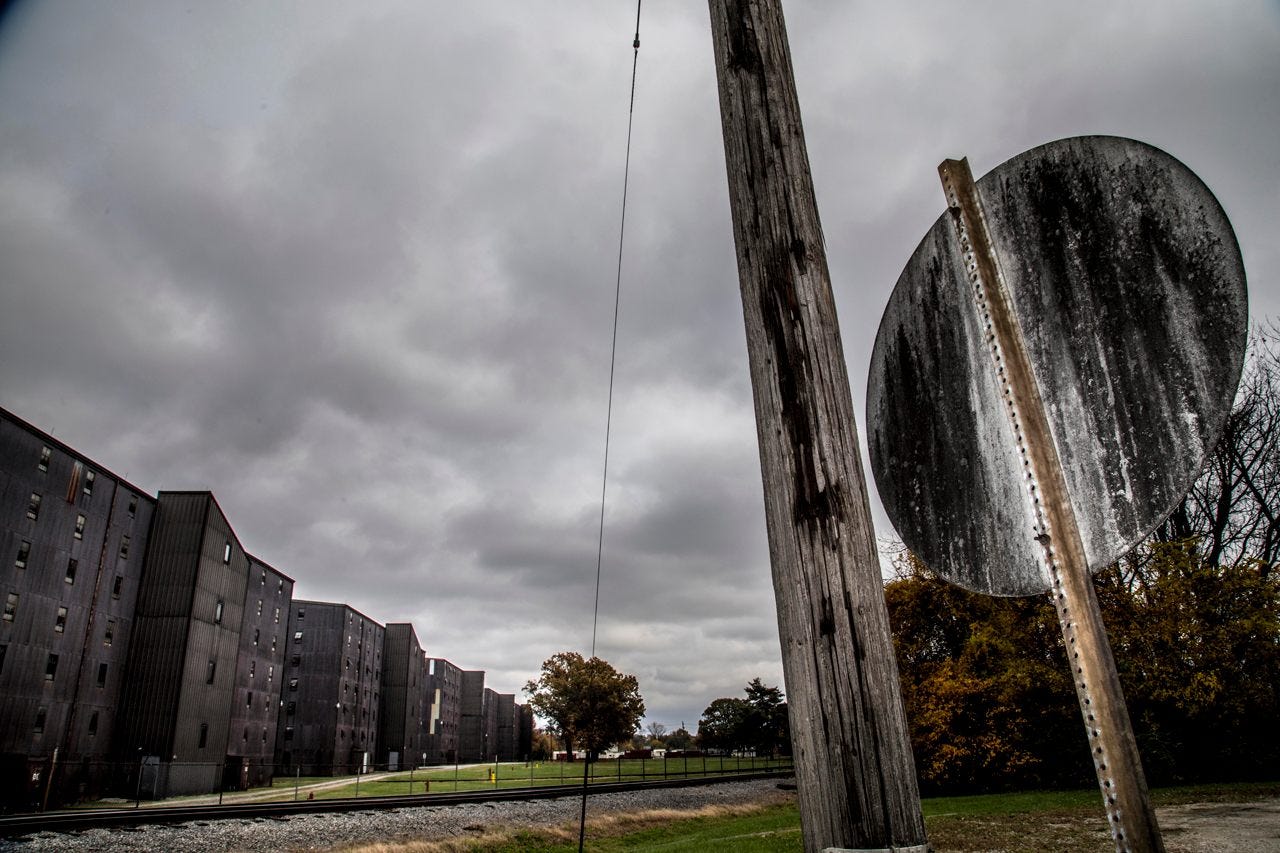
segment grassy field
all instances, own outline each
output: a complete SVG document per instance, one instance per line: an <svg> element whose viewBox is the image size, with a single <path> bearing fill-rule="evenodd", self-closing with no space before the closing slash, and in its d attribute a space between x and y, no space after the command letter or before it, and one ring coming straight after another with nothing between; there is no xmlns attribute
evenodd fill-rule
<svg viewBox="0 0 1280 853"><path fill-rule="evenodd" d="M972 853L997 849L1011 853L1039 853L1048 849L1065 853L1111 853L1114 848L1107 833L1096 790L925 799L923 804L930 841L937 853ZM656 811L592 819L588 828L589 849L596 853L659 851L666 853L741 851L745 853L798 853L803 849L798 811L793 802L760 806L712 806L693 812ZM533 831L487 830L482 838L348 848L351 853L516 853L570 853L577 850L576 825ZM1280 783L1200 786L1154 790L1156 806L1211 802L1243 802L1280 796Z"/></svg>
<svg viewBox="0 0 1280 853"><path fill-rule="evenodd" d="M500 788L582 783L583 762L535 762L531 764L523 763L472 765L459 768L441 767L378 775L373 779L349 777L344 780L327 777L276 777L272 787L282 789L282 796L288 797L296 786L301 790L311 785L339 782L343 784L312 791L315 798L364 797L478 791ZM594 783L652 780L717 775L725 773L791 769L790 761L731 757L692 758L604 761L591 763L589 782Z"/></svg>

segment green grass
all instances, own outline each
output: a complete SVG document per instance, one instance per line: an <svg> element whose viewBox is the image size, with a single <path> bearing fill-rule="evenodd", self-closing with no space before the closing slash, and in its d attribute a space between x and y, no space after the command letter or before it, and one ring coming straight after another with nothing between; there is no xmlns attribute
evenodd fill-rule
<svg viewBox="0 0 1280 853"><path fill-rule="evenodd" d="M579 762L549 762L520 763L433 767L387 775L375 774L377 778L349 776L276 776L270 787L280 792L276 799L292 799L294 786L300 789L300 798L333 799L348 797L403 797L408 794L453 794L505 788L529 788L542 785L581 785L585 764ZM654 780L670 777L716 776L730 772L790 770L791 761L716 756L707 758L682 758L592 762L587 768L591 784ZM306 785L334 784L333 788L307 790Z"/></svg>
<svg viewBox="0 0 1280 853"><path fill-rule="evenodd" d="M1066 791L1032 791L970 796L925 798L921 801L925 818L947 816L1005 816L1081 808L1095 808L1101 813L1100 795L1097 789ZM1232 783L1185 786L1156 789L1151 792L1152 800L1157 807L1198 802L1235 802L1266 797L1280 797L1280 782L1274 783Z"/></svg>
<svg viewBox="0 0 1280 853"><path fill-rule="evenodd" d="M492 790L499 788L530 787L581 783L584 770L583 762L535 762L531 765L522 763L475 765L459 768L443 767L401 772L375 780L360 779L357 787L356 777L347 777L347 784L312 792L317 799L350 797L401 796L409 794L447 793ZM655 780L665 778L698 777L725 773L791 769L790 761L726 757L709 758L628 760L594 762L588 768L590 784ZM300 780L300 785L341 781L342 777L310 777ZM277 777L273 786L291 793L294 783L293 778Z"/></svg>
<svg viewBox="0 0 1280 853"><path fill-rule="evenodd" d="M293 788L295 784L306 785L333 781L335 777L311 777L277 776L273 778L271 787L278 788Z"/></svg>
<svg viewBox="0 0 1280 853"><path fill-rule="evenodd" d="M1106 830L1098 793L1092 790L930 798L922 801L930 841L937 853L962 853L999 849L1013 853L1035 853L1049 849L1066 853L1110 853L1114 848ZM682 818L668 816L588 827L588 837L593 853L694 853L698 851L741 851L748 853L798 853L803 850L798 806L793 802L770 805L751 813ZM1280 783L1187 786L1153 790L1153 800L1160 806L1199 802L1239 802L1280 796ZM487 853L570 853L577 850L576 836L567 840L563 832L522 831L510 836L476 840L468 850Z"/></svg>
<svg viewBox="0 0 1280 853"><path fill-rule="evenodd" d="M737 853L795 853L804 850L798 814L794 803L767 807L751 814L723 817L713 816L676 820L616 835L589 832L589 849L595 853L622 853L626 851L661 851L665 853L701 853L705 851L733 851ZM519 832L512 839L500 842L481 842L474 850L490 853L521 853L532 850L538 853L573 853L578 849L576 837L570 841L549 838L538 832Z"/></svg>

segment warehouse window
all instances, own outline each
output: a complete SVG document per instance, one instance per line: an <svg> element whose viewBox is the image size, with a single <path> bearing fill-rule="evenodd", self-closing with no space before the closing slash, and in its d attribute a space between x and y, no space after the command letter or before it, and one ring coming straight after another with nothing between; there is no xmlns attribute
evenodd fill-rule
<svg viewBox="0 0 1280 853"><path fill-rule="evenodd" d="M269 665L268 670L268 676L267 676L269 684L273 682L274 674L274 665Z"/></svg>
<svg viewBox="0 0 1280 853"><path fill-rule="evenodd" d="M248 708L252 708L253 694L252 690L247 692L246 707Z"/></svg>
<svg viewBox="0 0 1280 853"><path fill-rule="evenodd" d="M59 656L52 653L48 655L46 667L45 678L46 681L51 681L55 678L58 665Z"/></svg>
<svg viewBox="0 0 1280 853"><path fill-rule="evenodd" d="M228 540L224 545L223 560L224 564L228 564L230 563L232 548L231 544Z"/></svg>
<svg viewBox="0 0 1280 853"><path fill-rule="evenodd" d="M38 471L47 472L51 458L51 449L47 446L43 446L41 452L38 464Z"/></svg>
<svg viewBox="0 0 1280 853"><path fill-rule="evenodd" d="M11 622L14 621L19 600L19 594L11 591L7 596L2 620Z"/></svg>
<svg viewBox="0 0 1280 853"><path fill-rule="evenodd" d="M63 606L57 608L54 631L62 634L65 630L68 611L67 607Z"/></svg>
<svg viewBox="0 0 1280 853"><path fill-rule="evenodd" d="M263 602L260 598L257 602L257 606L256 615L261 618L263 606Z"/></svg>
<svg viewBox="0 0 1280 853"><path fill-rule="evenodd" d="M295 678L291 678L289 682L289 689L292 691L297 691L298 689L299 679Z"/></svg>
<svg viewBox="0 0 1280 853"><path fill-rule="evenodd" d="M280 620L280 607L275 607L274 610L274 622L278 624Z"/></svg>
<svg viewBox="0 0 1280 853"><path fill-rule="evenodd" d="M286 726L284 730L284 740L289 741L293 739L294 733L294 726Z"/></svg>
<svg viewBox="0 0 1280 853"><path fill-rule="evenodd" d="M91 737L95 737L97 733L98 729L99 714L96 710L91 716L88 725L88 735Z"/></svg>
<svg viewBox="0 0 1280 853"><path fill-rule="evenodd" d="M300 607L297 614L297 618L300 620L305 617L305 609Z"/></svg>
<svg viewBox="0 0 1280 853"><path fill-rule="evenodd" d="M83 539L84 531L87 519L83 514L77 514L77 517L74 532L74 538L78 540Z"/></svg>
<svg viewBox="0 0 1280 853"><path fill-rule="evenodd" d="M260 575L260 585L265 585L266 577L266 573L264 568Z"/></svg>
<svg viewBox="0 0 1280 853"><path fill-rule="evenodd" d="M39 511L42 498L40 494L33 492L30 497L26 514L29 519L34 520L38 520Z"/></svg>
<svg viewBox="0 0 1280 853"><path fill-rule="evenodd" d="M255 628L252 643L255 647L259 644L260 634L260 629Z"/></svg>
<svg viewBox="0 0 1280 853"><path fill-rule="evenodd" d="M125 561L128 557L130 545L130 536L127 534L123 534L121 538L119 554L119 558Z"/></svg>
<svg viewBox="0 0 1280 853"><path fill-rule="evenodd" d="M0 672L4 671L3 670L4 662L7 651L7 644L0 644Z"/></svg>
<svg viewBox="0 0 1280 853"><path fill-rule="evenodd" d="M112 596L115 599L119 599L121 595L124 578L120 575L116 575L113 583Z"/></svg>
<svg viewBox="0 0 1280 853"><path fill-rule="evenodd" d="M208 723L201 723L199 729L198 744L198 748L202 749L206 747L207 743L208 727Z"/></svg>
<svg viewBox="0 0 1280 853"><path fill-rule="evenodd" d="M25 569L29 558L31 543L26 540L22 540L19 545L18 551L15 560L15 567L19 569Z"/></svg>
<svg viewBox="0 0 1280 853"><path fill-rule="evenodd" d="M39 708L36 713L34 728L34 733L41 733L44 731L46 719L46 708Z"/></svg>
<svg viewBox="0 0 1280 853"><path fill-rule="evenodd" d="M214 620L214 624L221 624L225 605L223 600L219 599L216 603L215 609Z"/></svg>
<svg viewBox="0 0 1280 853"><path fill-rule="evenodd" d="M212 659L208 661L207 667L206 684L213 684L215 679L216 669L216 661Z"/></svg>
<svg viewBox="0 0 1280 853"><path fill-rule="evenodd" d="M64 579L66 584L73 585L75 582L78 565L78 560L75 558L69 558Z"/></svg>
<svg viewBox="0 0 1280 853"><path fill-rule="evenodd" d="M301 643L303 636L303 631L296 631L293 638L295 643Z"/></svg>
<svg viewBox="0 0 1280 853"><path fill-rule="evenodd" d="M130 517L135 516L138 504L138 497L135 495L131 495L128 507L128 513Z"/></svg>
<svg viewBox="0 0 1280 853"><path fill-rule="evenodd" d="M113 643L113 636L114 628L113 624L108 624L104 630L103 645L110 647Z"/></svg>
<svg viewBox="0 0 1280 853"><path fill-rule="evenodd" d="M93 491L94 482L96 476L94 471L86 469L83 484L83 494L86 496L91 496Z"/></svg>
<svg viewBox="0 0 1280 853"><path fill-rule="evenodd" d="M105 687L108 673L108 663L100 663L97 674L97 686L100 688Z"/></svg>

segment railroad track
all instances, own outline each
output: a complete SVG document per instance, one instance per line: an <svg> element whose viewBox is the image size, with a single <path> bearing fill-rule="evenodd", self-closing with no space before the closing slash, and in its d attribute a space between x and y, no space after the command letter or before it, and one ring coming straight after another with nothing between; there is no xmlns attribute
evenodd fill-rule
<svg viewBox="0 0 1280 853"><path fill-rule="evenodd" d="M526 787L489 791L270 802L232 803L220 805L178 806L146 808L82 809L0 816L0 838L46 831L58 832L91 828L167 824L240 818L277 817L308 813L387 810L495 802L506 802L581 796L582 784ZM772 771L721 776L638 782L591 783L588 795L654 789L688 787L762 779L791 777L791 771Z"/></svg>

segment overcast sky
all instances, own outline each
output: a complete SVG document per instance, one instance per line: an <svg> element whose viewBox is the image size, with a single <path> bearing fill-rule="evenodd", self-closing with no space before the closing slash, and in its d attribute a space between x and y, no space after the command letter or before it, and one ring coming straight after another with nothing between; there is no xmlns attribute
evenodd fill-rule
<svg viewBox="0 0 1280 853"><path fill-rule="evenodd" d="M590 648L634 2L225 2L18 0L0 16L0 404L148 490L212 489L246 549L295 578L298 598L344 601L380 622L411 621L429 653L487 673L489 687L516 693L551 653ZM976 177L1029 147L1066 136L1101 133L1134 137L1165 149L1196 171L1222 201L1242 244L1254 319L1280 315L1280 3L1091 0L1071 3L789 3L790 41L856 406L863 419L867 366L879 317L904 263L944 206L935 166L946 157L969 156ZM651 0L643 5L597 652L638 679L652 720L692 728L710 699L738 694L752 677L782 682L707 9L701 2Z"/></svg>

